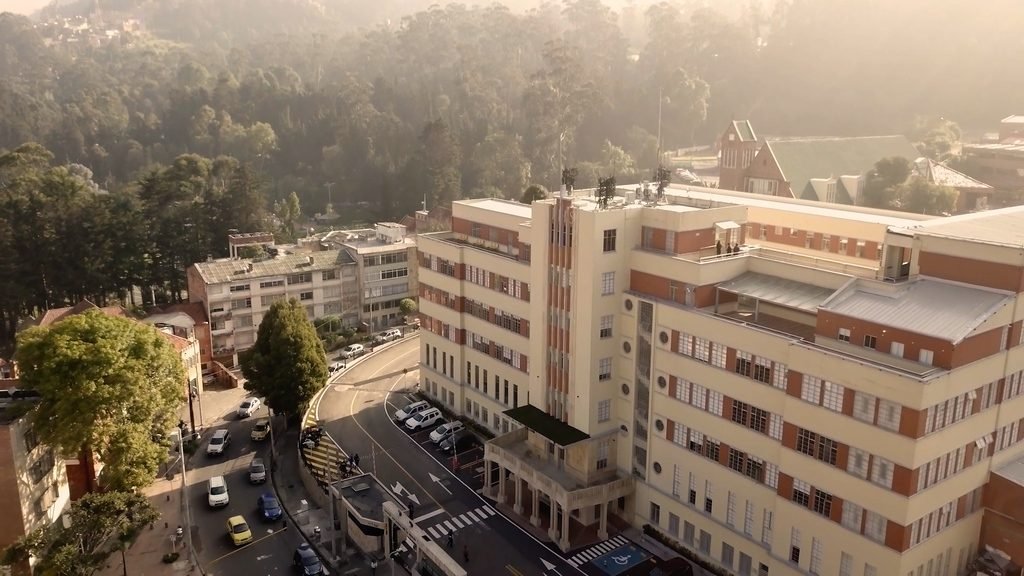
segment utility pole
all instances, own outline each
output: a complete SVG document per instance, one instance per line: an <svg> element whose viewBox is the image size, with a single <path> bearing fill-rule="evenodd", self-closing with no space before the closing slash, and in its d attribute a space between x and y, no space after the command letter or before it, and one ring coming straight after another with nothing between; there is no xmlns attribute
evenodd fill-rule
<svg viewBox="0 0 1024 576"><path fill-rule="evenodd" d="M332 189L335 184L334 182L329 182L324 185L327 189L328 195L328 202L326 208L326 213L329 214L333 211L332 208L332 194L331 196Z"/></svg>
<svg viewBox="0 0 1024 576"><path fill-rule="evenodd" d="M182 466L181 496L184 503L185 517L185 533L187 549L189 557L189 565L196 566L193 544L191 524L191 514L187 489L187 460L184 448L183 435L179 428L179 453L181 458Z"/></svg>

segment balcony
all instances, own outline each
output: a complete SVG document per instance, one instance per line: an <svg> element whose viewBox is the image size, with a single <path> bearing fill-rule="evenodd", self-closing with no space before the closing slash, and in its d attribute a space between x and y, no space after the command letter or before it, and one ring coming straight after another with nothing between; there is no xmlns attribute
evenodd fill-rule
<svg viewBox="0 0 1024 576"><path fill-rule="evenodd" d="M222 346L224 347L214 348L212 354L215 358L219 357L230 356L234 354L237 349L233 346Z"/></svg>
<svg viewBox="0 0 1024 576"><path fill-rule="evenodd" d="M218 310L211 310L210 316L212 320L230 320L232 316L232 311L225 309Z"/></svg>

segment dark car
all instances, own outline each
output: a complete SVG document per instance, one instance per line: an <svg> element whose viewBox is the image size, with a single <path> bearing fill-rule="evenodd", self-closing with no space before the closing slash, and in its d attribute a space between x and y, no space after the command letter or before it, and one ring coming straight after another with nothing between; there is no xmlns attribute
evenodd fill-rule
<svg viewBox="0 0 1024 576"><path fill-rule="evenodd" d="M296 550L293 557L293 564L303 576L320 576L324 575L324 570L319 558L311 546L307 543L302 543Z"/></svg>
<svg viewBox="0 0 1024 576"><path fill-rule="evenodd" d="M276 496L270 492L266 492L258 498L258 506L261 516L264 520L280 520L283 512L279 502Z"/></svg>
<svg viewBox="0 0 1024 576"><path fill-rule="evenodd" d="M470 431L464 430L446 438L440 443L439 448L446 453L460 453L480 445L479 440Z"/></svg>

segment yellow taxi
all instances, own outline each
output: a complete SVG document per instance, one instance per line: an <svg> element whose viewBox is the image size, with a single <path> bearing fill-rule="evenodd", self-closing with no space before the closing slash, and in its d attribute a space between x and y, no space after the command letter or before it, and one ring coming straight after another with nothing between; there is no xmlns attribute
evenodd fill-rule
<svg viewBox="0 0 1024 576"><path fill-rule="evenodd" d="M241 546L252 541L253 537L252 533L248 525L243 516L240 515L231 517L227 521L227 527L228 533L232 540L235 546Z"/></svg>

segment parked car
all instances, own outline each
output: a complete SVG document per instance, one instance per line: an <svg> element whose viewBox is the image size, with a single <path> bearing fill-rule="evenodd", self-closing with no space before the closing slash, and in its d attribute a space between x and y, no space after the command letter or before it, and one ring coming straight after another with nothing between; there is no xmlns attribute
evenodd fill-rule
<svg viewBox="0 0 1024 576"><path fill-rule="evenodd" d="M224 476L213 476L208 481L208 503L211 508L216 508L228 506L230 500L226 482Z"/></svg>
<svg viewBox="0 0 1024 576"><path fill-rule="evenodd" d="M345 363L338 361L334 361L336 362L331 363L328 368L329 374L333 374L345 368Z"/></svg>
<svg viewBox="0 0 1024 576"><path fill-rule="evenodd" d="M429 403L425 401L414 401L403 408L395 412L394 419L399 423L404 423L406 419L430 407Z"/></svg>
<svg viewBox="0 0 1024 576"><path fill-rule="evenodd" d="M266 492L258 497L257 505L262 518L269 521L281 520L283 511L277 498L272 492Z"/></svg>
<svg viewBox="0 0 1024 576"><path fill-rule="evenodd" d="M263 419L257 420L251 431L251 439L255 441L262 441L268 437L270 430L270 420L265 418Z"/></svg>
<svg viewBox="0 0 1024 576"><path fill-rule="evenodd" d="M207 456L218 456L222 455L229 444L231 439L230 432L226 429L217 429L211 438L207 447Z"/></svg>
<svg viewBox="0 0 1024 576"><path fill-rule="evenodd" d="M248 525L243 516L238 515L230 517L227 521L227 529L230 537L235 546L241 546L250 542L253 540L252 533Z"/></svg>
<svg viewBox="0 0 1024 576"><path fill-rule="evenodd" d="M384 343L403 338L402 330L397 328L392 328L380 333L375 336L374 341L380 343Z"/></svg>
<svg viewBox="0 0 1024 576"><path fill-rule="evenodd" d="M441 442L439 447L443 452L450 453L457 453L465 451L480 445L479 440L471 433L467 429L450 436Z"/></svg>
<svg viewBox="0 0 1024 576"><path fill-rule="evenodd" d="M325 573L319 558L315 552L309 544L304 542L297 547L293 557L293 564L300 571L303 576L321 576Z"/></svg>
<svg viewBox="0 0 1024 576"><path fill-rule="evenodd" d="M262 458L254 458L250 463L248 471L250 483L257 484L265 483L267 478L266 467Z"/></svg>
<svg viewBox="0 0 1024 576"><path fill-rule="evenodd" d="M253 415L261 406L261 401L257 398L252 397L244 399L237 410L237 416L240 418L245 418Z"/></svg>
<svg viewBox="0 0 1024 576"><path fill-rule="evenodd" d="M365 347L361 344L351 344L342 349L340 356L345 359L356 358L364 354L365 352Z"/></svg>
<svg viewBox="0 0 1024 576"><path fill-rule="evenodd" d="M455 420L440 425L432 431L429 437L434 444L440 443L451 435L464 429L464 425L461 421Z"/></svg>
<svg viewBox="0 0 1024 576"><path fill-rule="evenodd" d="M428 428L441 420L442 415L439 409L431 407L412 416L405 421L405 427L410 431L416 431Z"/></svg>

